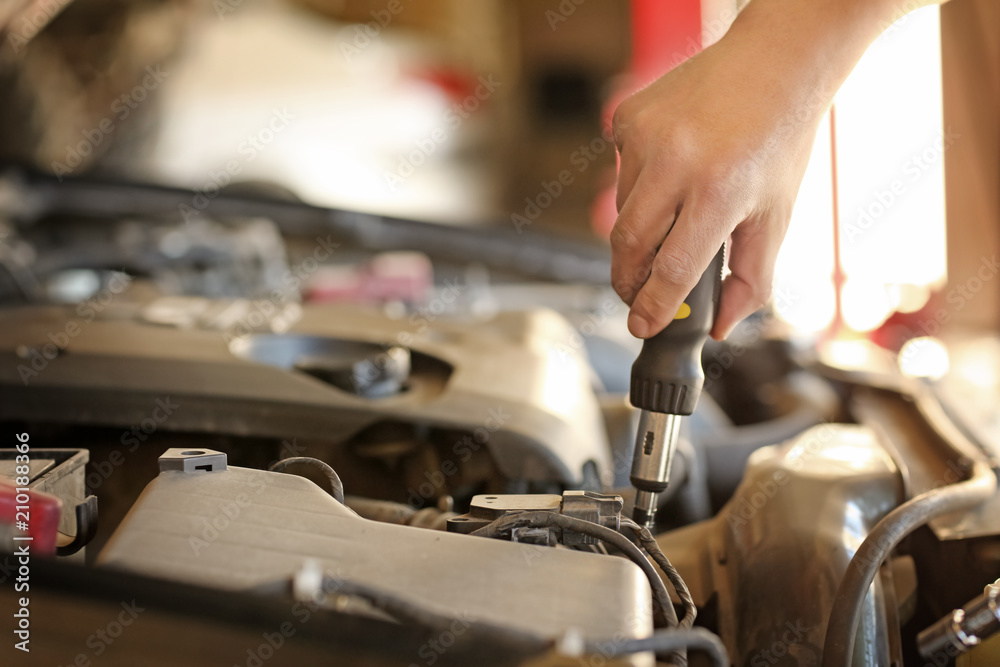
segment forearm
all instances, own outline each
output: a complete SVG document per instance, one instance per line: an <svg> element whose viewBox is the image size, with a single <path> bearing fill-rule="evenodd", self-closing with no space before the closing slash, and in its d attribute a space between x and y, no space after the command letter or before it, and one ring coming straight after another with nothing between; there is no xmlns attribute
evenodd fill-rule
<svg viewBox="0 0 1000 667"><path fill-rule="evenodd" d="M612 233L612 282L620 296L630 305L629 330L639 338L654 335L670 322L724 241L731 238L730 275L725 279L713 334L721 338L744 317L768 301L777 256L821 120L832 99L871 43L906 11L934 0L752 0L721 40L624 101L615 113L615 134L621 158L618 180L619 217Z"/></svg>
<svg viewBox="0 0 1000 667"><path fill-rule="evenodd" d="M947 0L752 0L741 13L718 46L754 55L751 61L756 71L747 75L757 78L762 86L762 94L780 94L793 107L821 113L851 72L867 48L888 26L916 7L942 3Z"/></svg>

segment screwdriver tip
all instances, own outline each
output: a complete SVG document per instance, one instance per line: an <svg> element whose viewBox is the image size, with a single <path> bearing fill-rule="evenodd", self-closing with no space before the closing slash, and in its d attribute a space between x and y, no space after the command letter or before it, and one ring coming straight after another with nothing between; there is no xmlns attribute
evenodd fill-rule
<svg viewBox="0 0 1000 667"><path fill-rule="evenodd" d="M635 507L633 511L633 520L642 527L651 528L652 526L655 514L641 507Z"/></svg>

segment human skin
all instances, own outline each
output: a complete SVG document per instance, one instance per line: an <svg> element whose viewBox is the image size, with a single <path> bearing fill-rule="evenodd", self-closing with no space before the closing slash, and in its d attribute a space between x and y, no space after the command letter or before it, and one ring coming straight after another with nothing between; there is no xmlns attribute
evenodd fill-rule
<svg viewBox="0 0 1000 667"><path fill-rule="evenodd" d="M628 328L635 337L646 338L659 332L672 318L722 244L730 238L729 274L724 283L712 336L722 341L744 317L759 309L770 297L774 266L819 125L834 96L870 44L890 24L915 7L937 3L933 0L754 0L740 13L725 37L622 102L615 112L613 126L620 157L617 194L618 217L611 234L613 288L630 307Z"/></svg>

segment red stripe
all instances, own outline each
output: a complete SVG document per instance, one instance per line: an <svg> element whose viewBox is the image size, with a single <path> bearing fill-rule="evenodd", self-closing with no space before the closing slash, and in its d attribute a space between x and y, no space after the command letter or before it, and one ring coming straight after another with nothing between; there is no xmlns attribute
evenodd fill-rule
<svg viewBox="0 0 1000 667"><path fill-rule="evenodd" d="M632 0L632 22L633 40L632 71L642 83L647 83L701 50L701 11L700 0Z"/></svg>

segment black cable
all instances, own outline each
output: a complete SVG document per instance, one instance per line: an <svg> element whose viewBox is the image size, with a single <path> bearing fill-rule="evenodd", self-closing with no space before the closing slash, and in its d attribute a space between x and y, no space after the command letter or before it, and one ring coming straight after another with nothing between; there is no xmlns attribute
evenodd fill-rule
<svg viewBox="0 0 1000 667"><path fill-rule="evenodd" d="M548 511L529 511L506 515L471 533L472 536L498 538L503 533L517 527L553 527L594 537L617 548L628 558L642 569L650 584L653 594L653 598L660 612L661 626L674 627L678 626L678 620L665 584L653 564L633 542L617 531L591 522ZM671 658L677 667L684 667L687 663L686 654L681 648L672 653Z"/></svg>
<svg viewBox="0 0 1000 667"><path fill-rule="evenodd" d="M684 609L684 616L679 623L679 627L687 629L692 628L697 616L697 608L689 589L680 574L662 551L649 530L641 526L630 519L622 519L621 524L633 531L643 547L650 555L670 581L681 602Z"/></svg>
<svg viewBox="0 0 1000 667"><path fill-rule="evenodd" d="M517 527L554 527L594 537L617 548L642 569L650 583L656 601L669 625L676 626L678 622L669 594L664 583L650 561L628 538L614 530L591 522L548 511L529 511L506 515L471 533L472 536L498 538L503 533Z"/></svg>
<svg viewBox="0 0 1000 667"><path fill-rule="evenodd" d="M716 635L702 628L659 630L647 638L616 639L605 641L587 641L584 645L585 652L607 658L643 652L652 652L658 655L679 653L689 649L707 652L716 667L730 667L725 647ZM414 603L394 594L361 583L323 575L321 595L346 595L361 598L401 622L419 626L433 632L453 631L456 617L434 611L423 605ZM526 651L541 653L552 648L553 642L530 633L482 621L466 621L462 623L468 623L470 635L516 645Z"/></svg>
<svg viewBox="0 0 1000 667"><path fill-rule="evenodd" d="M269 467L269 471L273 472L284 473L288 467L297 465L314 468L320 472L328 482L330 486L329 493L343 505L345 501L345 497L343 484L336 472L331 466L321 460L310 457L290 457L276 462Z"/></svg>
<svg viewBox="0 0 1000 667"><path fill-rule="evenodd" d="M966 481L931 490L917 496L892 511L875 525L854 555L835 596L825 636L822 667L851 667L856 631L864 602L870 586L882 563L903 538L932 519L951 512L972 508L994 495L998 487L995 473L984 463L976 461L971 477Z"/></svg>
<svg viewBox="0 0 1000 667"><path fill-rule="evenodd" d="M345 595L360 598L404 624L415 625L436 633L452 631L457 620L468 626L471 635L506 643L513 643L528 651L541 653L550 649L553 642L531 633L483 621L457 618L451 615L439 613L423 605L415 603L395 594L357 582L324 575L322 582L322 592L324 596L335 595Z"/></svg>
<svg viewBox="0 0 1000 667"><path fill-rule="evenodd" d="M587 653L601 655L606 658L642 652L652 652L659 654L684 649L703 651L709 655L715 667L730 667L730 661L724 645L717 635L703 628L661 629L648 638L600 642L586 642L585 649Z"/></svg>

